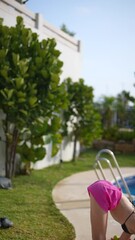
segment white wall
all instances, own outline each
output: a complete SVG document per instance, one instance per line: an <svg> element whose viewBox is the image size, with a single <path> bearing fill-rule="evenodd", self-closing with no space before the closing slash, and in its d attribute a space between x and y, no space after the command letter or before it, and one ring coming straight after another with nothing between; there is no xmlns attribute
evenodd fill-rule
<svg viewBox="0 0 135 240"><path fill-rule="evenodd" d="M55 38L57 44L56 48L61 51L60 59L65 63L62 69L61 80L62 82L66 77L71 77L73 81L78 81L81 75L81 42L70 36L59 29L56 28L43 19L42 15L38 13L34 13L28 10L25 5L21 4L14 0L0 0L0 16L4 21L4 25L10 26L14 26L16 23L16 16L23 16L25 26L30 28L39 35L39 39ZM35 168L42 168L59 162L62 154L62 159L66 161L71 160L72 156L73 148L73 142L67 142L67 140L64 140L61 151L53 158L50 157L51 145L45 146L47 151L46 158L40 161L35 164ZM4 151L3 144L1 141L0 149L3 156L0 160L0 165L1 169L4 169L3 161L4 155ZM77 151L79 154L79 144L77 144Z"/></svg>
<svg viewBox="0 0 135 240"><path fill-rule="evenodd" d="M32 12L25 7L25 5L19 3L14 0L0 0L0 17L4 19L4 24L10 26L14 26L16 23L16 17L18 16L22 16L24 20L25 27L29 27L38 34L40 39L47 38L55 38L57 43L57 47L61 52L61 54L60 59L64 62L63 71L61 77L62 80L68 77L71 77L73 81L78 81L81 75L81 43L73 37L70 36L59 29L50 24L46 21L43 18L41 14Z"/></svg>

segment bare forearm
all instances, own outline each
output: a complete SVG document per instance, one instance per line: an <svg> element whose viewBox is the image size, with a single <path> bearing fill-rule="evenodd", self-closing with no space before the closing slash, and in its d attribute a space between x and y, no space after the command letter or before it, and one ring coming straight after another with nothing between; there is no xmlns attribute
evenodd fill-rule
<svg viewBox="0 0 135 240"><path fill-rule="evenodd" d="M131 235L124 232L123 232L120 237L119 239L122 240L130 240L130 237Z"/></svg>

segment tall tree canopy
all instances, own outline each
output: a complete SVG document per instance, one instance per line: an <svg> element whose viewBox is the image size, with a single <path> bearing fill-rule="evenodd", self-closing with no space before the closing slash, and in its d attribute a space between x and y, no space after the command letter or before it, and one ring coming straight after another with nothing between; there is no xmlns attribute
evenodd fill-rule
<svg viewBox="0 0 135 240"><path fill-rule="evenodd" d="M59 59L60 52L56 48L56 43L54 39L50 39L39 41L37 33L33 33L31 29L25 28L22 17L17 17L17 22L15 27L8 27L3 25L2 18L0 22L0 100L0 106L6 117L2 119L3 129L5 134L6 170L6 176L11 178L14 173L15 167L15 159L16 149L21 155L21 159L26 162L32 161L34 162L45 157L45 139L43 136L47 135L49 140L52 140L54 146L55 146L53 153L55 154L57 150L57 144L60 138L59 130L60 126L60 120L59 116L61 109L65 107L65 95L63 86L60 81L61 68L63 64Z"/></svg>
<svg viewBox="0 0 135 240"><path fill-rule="evenodd" d="M93 88L84 84L84 80L80 78L78 82L73 82L71 78L68 78L64 81L66 90L67 91L69 104L67 109L63 112L63 133L64 135L68 135L70 133L74 141L74 147L73 160L75 159L76 147L76 141L80 141L81 144L88 145L92 143L92 141L100 137L101 133L101 123L100 116L95 109L93 99L94 95L93 94Z"/></svg>

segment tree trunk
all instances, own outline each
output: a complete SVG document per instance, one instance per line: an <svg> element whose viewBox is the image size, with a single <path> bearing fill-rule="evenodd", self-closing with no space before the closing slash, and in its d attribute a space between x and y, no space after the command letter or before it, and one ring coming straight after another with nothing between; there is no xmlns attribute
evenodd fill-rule
<svg viewBox="0 0 135 240"><path fill-rule="evenodd" d="M13 131L12 141L10 144L8 137L6 137L6 152L5 167L5 175L6 177L11 179L14 175L15 174L15 170L16 162L15 163L16 157L15 159L16 155L16 150L18 139L18 129L17 131L16 126Z"/></svg>
<svg viewBox="0 0 135 240"><path fill-rule="evenodd" d="M72 161L74 161L75 163L76 157L76 150L77 140L77 136L75 134L74 140L73 153Z"/></svg>

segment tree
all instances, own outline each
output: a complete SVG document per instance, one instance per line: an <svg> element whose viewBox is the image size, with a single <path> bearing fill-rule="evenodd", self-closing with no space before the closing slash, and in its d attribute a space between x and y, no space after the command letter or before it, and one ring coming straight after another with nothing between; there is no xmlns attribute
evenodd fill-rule
<svg viewBox="0 0 135 240"><path fill-rule="evenodd" d="M96 103L96 107L99 111L102 117L102 123L104 128L108 128L112 126L113 126L114 122L115 108L115 102L116 98L112 96L103 96L100 100L100 102Z"/></svg>
<svg viewBox="0 0 135 240"><path fill-rule="evenodd" d="M117 123L118 127L122 127L120 128L124 127L122 128L126 127L127 123L127 121L130 119L128 118L129 112L128 113L129 105L129 101L126 95L126 91L122 91L121 93L117 95L116 100L116 107L117 119Z"/></svg>
<svg viewBox="0 0 135 240"><path fill-rule="evenodd" d="M18 2L22 4L24 4L29 0L15 0Z"/></svg>
<svg viewBox="0 0 135 240"><path fill-rule="evenodd" d="M131 114L133 114L133 107L132 110L130 105L129 107L129 101L131 101L131 98L129 97L129 93L125 92L127 91L123 91L116 96L117 97L109 96L104 96L99 100L101 101L96 102L96 106L100 113L102 117L102 119L103 127L106 129L116 126L122 128L129 126L127 125L132 125L131 120ZM132 99L133 101L133 98Z"/></svg>
<svg viewBox="0 0 135 240"><path fill-rule="evenodd" d="M126 114L126 118L128 119L126 119L128 122L129 127L134 128L135 130L135 97L130 94L130 92L124 91L124 93L126 100L128 104L127 106L126 104L126 110L127 108ZM135 87L135 84L134 85Z"/></svg>
<svg viewBox="0 0 135 240"><path fill-rule="evenodd" d="M80 78L78 82L72 82L72 78L68 78L64 81L66 90L67 91L69 104L67 109L63 111L63 135L65 136L69 134L70 134L74 141L74 147L73 156L72 160L75 160L76 150L76 145L77 141L81 141L79 142L84 145L88 145L92 143L93 140L98 138L99 136L100 138L101 130L101 125L100 116L97 112L94 107L93 98L93 88L88 86L84 84L84 80Z"/></svg>
<svg viewBox="0 0 135 240"><path fill-rule="evenodd" d="M75 33L68 30L67 26L65 24L61 24L63 25L60 27L61 30L71 36L75 36Z"/></svg>
<svg viewBox="0 0 135 240"><path fill-rule="evenodd" d="M41 160L45 155L45 146L46 141L52 141L54 146L53 151L54 155L58 149L58 145L61 137L59 132L60 126L60 121L59 114L61 113L61 109L65 107L65 97L63 85L60 82L61 68L63 64L59 59L60 52L56 48L56 43L54 39L50 39L39 41L38 39L38 35L25 27L23 23L23 19L21 17L17 17L17 22L15 27L11 27L3 26L2 19L0 23L0 36L1 34L0 43L0 107L6 116L2 120L2 124L5 135L5 151L6 159L5 164L6 172L6 176L10 178L15 174L15 157L17 152L21 155L21 159L26 162Z"/></svg>

